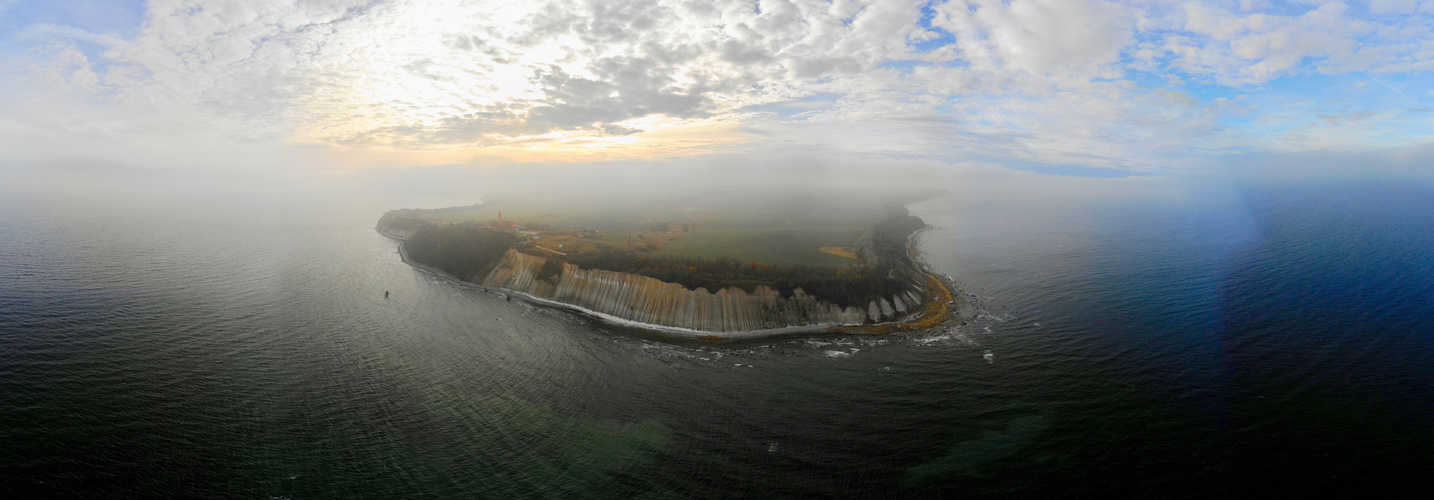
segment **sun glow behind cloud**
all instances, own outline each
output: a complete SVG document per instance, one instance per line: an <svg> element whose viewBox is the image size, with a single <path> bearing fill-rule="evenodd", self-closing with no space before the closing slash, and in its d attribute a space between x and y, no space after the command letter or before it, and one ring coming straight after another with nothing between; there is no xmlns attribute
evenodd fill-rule
<svg viewBox="0 0 1434 500"><path fill-rule="evenodd" d="M378 7L351 21L364 28L341 26L333 36L335 50L319 49L317 66L339 70L336 76L347 81L322 82L330 90L312 97L292 111L295 142L311 145L339 145L341 149L444 152L419 156L452 159L463 156L451 152L480 150L483 155L517 161L565 159L571 161L692 155L741 140L735 124L709 118L710 114L751 103L740 98L692 116L597 111L589 123L575 118L555 124L531 123L533 115L558 106L579 104L560 97L552 99L543 75L556 75L607 91L606 95L583 94L586 99L621 100L624 89L606 84L606 76L593 71L594 62L621 60L642 49L620 39L596 46L569 32L537 37L528 31L546 6L538 3L509 3L476 10L470 3L450 1L415 4L401 9ZM691 61L668 67L669 87L688 88L700 84L693 74L701 69L701 62Z"/></svg>

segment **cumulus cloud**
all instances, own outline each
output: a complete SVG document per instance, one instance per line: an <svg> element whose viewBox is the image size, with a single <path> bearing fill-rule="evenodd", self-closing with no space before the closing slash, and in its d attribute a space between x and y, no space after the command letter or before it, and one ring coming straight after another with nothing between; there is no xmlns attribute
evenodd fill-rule
<svg viewBox="0 0 1434 500"><path fill-rule="evenodd" d="M1095 0L953 0L938 7L939 17L933 24L955 34L962 59L979 68L1000 69L1006 68L1040 74L1058 71L1072 71L1094 76L1117 62L1123 49L1131 42L1133 35L1133 15L1129 8L1110 2Z"/></svg>
<svg viewBox="0 0 1434 500"><path fill-rule="evenodd" d="M1174 66L1188 73L1207 76L1223 84L1264 83L1299 68L1307 59L1324 59L1330 64L1343 64L1351 70L1367 70L1378 60L1360 53L1360 38L1378 29L1375 23L1345 17L1348 6L1334 1L1297 16L1265 15L1239 15L1220 8L1203 4L1191 3L1184 6L1184 31L1202 36L1198 38L1169 36L1165 48L1175 56Z"/></svg>

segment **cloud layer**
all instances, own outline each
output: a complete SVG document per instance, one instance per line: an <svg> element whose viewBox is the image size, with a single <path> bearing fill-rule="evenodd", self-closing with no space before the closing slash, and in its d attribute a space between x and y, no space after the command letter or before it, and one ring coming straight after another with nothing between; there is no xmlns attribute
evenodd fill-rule
<svg viewBox="0 0 1434 500"><path fill-rule="evenodd" d="M545 0L526 2L388 0L242 1L150 0L141 26L113 33L50 22L28 24L3 35L0 123L12 155L38 157L67 140L88 154L144 156L181 137L163 156L166 161L190 161L207 151L262 151L276 162L327 154L381 164L671 157L726 152L803 152L1016 162L1143 170L1177 168L1194 158L1256 150L1360 148L1428 142L1433 135L1429 73L1434 67L1434 0L1378 0L1363 2L1116 2L1097 0L1020 0L876 1ZM0 16L24 15L11 5Z"/></svg>

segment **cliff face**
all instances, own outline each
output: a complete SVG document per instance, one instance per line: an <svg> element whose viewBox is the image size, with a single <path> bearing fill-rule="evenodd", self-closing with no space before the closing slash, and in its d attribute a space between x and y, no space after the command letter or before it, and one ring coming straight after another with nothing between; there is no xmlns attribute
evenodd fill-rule
<svg viewBox="0 0 1434 500"><path fill-rule="evenodd" d="M921 300L918 294L907 292L871 303L866 311L853 307L844 308L821 301L798 290L786 298L771 288L759 286L750 294L736 288L725 289L712 293L702 288L693 290L645 276L610 271L582 269L572 264L563 263L561 271L545 279L536 278L548 259L509 250L480 283L487 286L508 289L638 322L713 332L735 332L820 324L853 325L899 319L912 313Z"/></svg>
<svg viewBox="0 0 1434 500"><path fill-rule="evenodd" d="M422 219L404 210L396 210L385 213L378 221L376 228L379 232L393 238L405 240L412 236L425 223Z"/></svg>
<svg viewBox="0 0 1434 500"><path fill-rule="evenodd" d="M397 229L380 225L376 229L381 233L389 237L401 240L405 240L411 237L416 231L416 229Z"/></svg>

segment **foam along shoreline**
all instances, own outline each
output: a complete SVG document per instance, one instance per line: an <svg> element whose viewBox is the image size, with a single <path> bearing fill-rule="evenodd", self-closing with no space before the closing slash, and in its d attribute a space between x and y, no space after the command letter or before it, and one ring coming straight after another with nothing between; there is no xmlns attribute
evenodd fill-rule
<svg viewBox="0 0 1434 500"><path fill-rule="evenodd" d="M380 227L375 228L377 232L399 242L398 251L403 262L428 273L468 286L513 297L535 305L562 309L585 315L612 325L627 327L680 338L709 341L741 340L810 333L885 334L921 331L936 327L955 317L948 301L961 299L955 295L953 286L931 272L925 263L916 258L915 246L918 236L930 226L907 235L907 245L919 272L928 279L928 287L939 287L932 300L913 313L894 321L860 325L832 323L818 323L775 328L718 332L641 322L597 311L577 305L539 297L519 291L462 280L440 269L411 260L404 246L406 238L391 233Z"/></svg>

